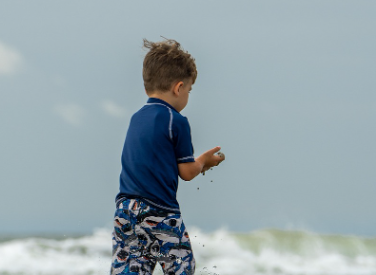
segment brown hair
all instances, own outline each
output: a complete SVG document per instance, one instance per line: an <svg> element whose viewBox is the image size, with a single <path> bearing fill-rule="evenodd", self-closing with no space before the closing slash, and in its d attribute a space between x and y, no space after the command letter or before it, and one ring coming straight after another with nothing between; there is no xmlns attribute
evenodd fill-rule
<svg viewBox="0 0 376 275"><path fill-rule="evenodd" d="M191 77L193 83L195 82L197 75L195 60L188 52L183 50L177 41L170 39L160 42L151 42L145 39L144 38L143 43L144 48L150 49L146 55L143 64L143 77L145 89L147 93L155 91L168 91L175 81L180 81Z"/></svg>

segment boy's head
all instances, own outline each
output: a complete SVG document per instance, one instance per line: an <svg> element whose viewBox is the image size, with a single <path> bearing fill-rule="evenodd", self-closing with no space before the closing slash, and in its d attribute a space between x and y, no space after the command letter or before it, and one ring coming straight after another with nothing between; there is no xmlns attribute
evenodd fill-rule
<svg viewBox="0 0 376 275"><path fill-rule="evenodd" d="M146 55L143 64L143 76L145 89L147 94L151 94L157 91L160 92L167 92L172 88L174 84L180 81L191 80L193 85L197 76L197 72L194 58L187 52L182 49L177 41L169 39L161 42L151 42L145 39L144 40L144 47L150 50Z"/></svg>

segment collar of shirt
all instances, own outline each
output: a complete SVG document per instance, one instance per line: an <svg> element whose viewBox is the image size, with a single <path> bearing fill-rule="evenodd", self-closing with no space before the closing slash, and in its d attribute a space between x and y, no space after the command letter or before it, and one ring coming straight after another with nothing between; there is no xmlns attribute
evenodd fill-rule
<svg viewBox="0 0 376 275"><path fill-rule="evenodd" d="M168 103L163 100L162 100L158 98L152 98L152 97L148 99L147 103L153 104L151 103L156 103L164 105L169 108L177 112L177 110Z"/></svg>

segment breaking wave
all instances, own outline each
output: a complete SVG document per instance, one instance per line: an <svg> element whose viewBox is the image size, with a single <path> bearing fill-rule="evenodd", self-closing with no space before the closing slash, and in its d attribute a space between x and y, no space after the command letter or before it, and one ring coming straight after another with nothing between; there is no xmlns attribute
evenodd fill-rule
<svg viewBox="0 0 376 275"><path fill-rule="evenodd" d="M330 235L322 235L311 232L297 231L265 230L254 231L249 233L237 234L222 229L212 233L205 233L198 229L191 229L190 234L197 264L196 274L223 275L376 275L376 238L365 238L354 236ZM74 238L45 238L35 237L10 239L0 241L0 275L100 275L109 274L111 259L111 231L107 229L97 229L93 234ZM158 275L163 274L158 266L153 274Z"/></svg>

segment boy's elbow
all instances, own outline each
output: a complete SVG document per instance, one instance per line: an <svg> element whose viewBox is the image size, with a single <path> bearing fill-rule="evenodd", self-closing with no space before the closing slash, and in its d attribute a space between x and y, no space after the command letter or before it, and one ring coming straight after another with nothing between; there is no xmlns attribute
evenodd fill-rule
<svg viewBox="0 0 376 275"><path fill-rule="evenodd" d="M189 173L182 173L178 175L181 176L179 177L185 181L190 181L194 179L196 175Z"/></svg>
<svg viewBox="0 0 376 275"><path fill-rule="evenodd" d="M196 162L191 162L189 163L182 163L178 165L179 171L179 177L185 181L190 181L194 179L200 172L200 170Z"/></svg>

